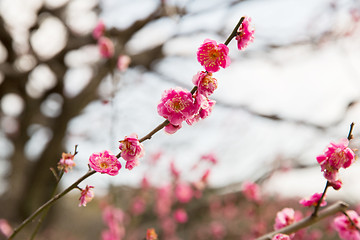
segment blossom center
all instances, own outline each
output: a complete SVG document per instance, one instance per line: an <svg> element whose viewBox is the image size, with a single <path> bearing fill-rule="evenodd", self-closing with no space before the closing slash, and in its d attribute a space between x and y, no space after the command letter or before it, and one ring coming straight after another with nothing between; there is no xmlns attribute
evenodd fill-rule
<svg viewBox="0 0 360 240"><path fill-rule="evenodd" d="M184 110L187 105L178 95L177 97L175 97L170 101L169 105L170 109L171 109L176 112L180 112L180 111Z"/></svg>
<svg viewBox="0 0 360 240"><path fill-rule="evenodd" d="M216 60L218 57L219 59L220 53L215 49L209 52L209 58L213 60Z"/></svg>
<svg viewBox="0 0 360 240"><path fill-rule="evenodd" d="M100 164L100 168L105 169L107 169L109 166L107 162L101 162Z"/></svg>

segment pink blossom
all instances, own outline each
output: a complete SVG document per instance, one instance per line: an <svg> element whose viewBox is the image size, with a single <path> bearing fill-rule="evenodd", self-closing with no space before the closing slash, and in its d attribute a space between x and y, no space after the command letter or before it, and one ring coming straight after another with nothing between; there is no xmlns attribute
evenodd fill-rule
<svg viewBox="0 0 360 240"><path fill-rule="evenodd" d="M170 123L167 125L166 125L164 129L166 133L171 134L173 134L178 131L178 130L182 128L182 124L181 123L178 125L174 125Z"/></svg>
<svg viewBox="0 0 360 240"><path fill-rule="evenodd" d="M194 115L186 120L186 122L190 125L191 125L196 122L197 122L201 119L204 119L208 117L211 113L214 106L216 102L213 100L208 99L208 98L203 95L199 94L197 94L196 97L196 104L198 107L199 111Z"/></svg>
<svg viewBox="0 0 360 240"><path fill-rule="evenodd" d="M348 210L350 211L346 211L347 214L355 225L355 226L351 223L347 217L347 216L343 215L336 217L333 222L333 225L335 229L338 233L341 239L348 240L360 240L360 233L358 229L356 228L360 228L360 218L356 212L352 210Z"/></svg>
<svg viewBox="0 0 360 240"><path fill-rule="evenodd" d="M76 165L74 161L74 155L70 153L62 153L62 157L58 163L58 168L59 170L63 170L66 173L70 170Z"/></svg>
<svg viewBox="0 0 360 240"><path fill-rule="evenodd" d="M4 219L0 219L0 234L1 232L4 236L8 238L13 233L13 229L12 228L8 222L8 221Z"/></svg>
<svg viewBox="0 0 360 240"><path fill-rule="evenodd" d="M223 44L217 44L215 40L205 39L204 43L202 44L198 50L197 55L197 59L202 66L204 66L205 70L209 72L216 72L221 68L219 67L225 68L229 66L231 62L230 58L228 56L228 52L229 50L227 46Z"/></svg>
<svg viewBox="0 0 360 240"><path fill-rule="evenodd" d="M330 182L330 186L332 186L334 190L339 190L342 186L342 181L341 180L337 180L334 182Z"/></svg>
<svg viewBox="0 0 360 240"><path fill-rule="evenodd" d="M279 233L281 234L277 234L271 239L274 240L291 240L291 239L288 235L284 234Z"/></svg>
<svg viewBox="0 0 360 240"><path fill-rule="evenodd" d="M117 64L117 68L122 72L126 71L131 62L131 58L129 56L125 55L121 55L118 57Z"/></svg>
<svg viewBox="0 0 360 240"><path fill-rule="evenodd" d="M158 189L157 188L157 193L155 207L155 211L157 215L161 218L165 217L170 213L172 202L172 190L170 185L166 185L162 187Z"/></svg>
<svg viewBox="0 0 360 240"><path fill-rule="evenodd" d="M193 195L193 190L190 185L189 185L185 183L178 183L175 189L175 195L177 199L180 203L187 203L192 199Z"/></svg>
<svg viewBox="0 0 360 240"><path fill-rule="evenodd" d="M171 161L170 166L171 173L174 179L177 180L178 180L180 175L180 171L176 168L174 161Z"/></svg>
<svg viewBox="0 0 360 240"><path fill-rule="evenodd" d="M101 19L97 24L93 30L92 35L94 39L98 39L103 36L103 35L105 31L105 25L103 21Z"/></svg>
<svg viewBox="0 0 360 240"><path fill-rule="evenodd" d="M101 37L98 39L98 43L100 54L103 58L110 58L114 55L114 51L115 51L113 42L108 38L106 37Z"/></svg>
<svg viewBox="0 0 360 240"><path fill-rule="evenodd" d="M113 176L117 175L118 173L121 168L121 164L115 156L111 154L106 150L105 151L98 153L94 153L90 156L89 160L89 164L91 168L92 168L96 171L101 173L105 173L110 175Z"/></svg>
<svg viewBox="0 0 360 240"><path fill-rule="evenodd" d="M194 103L192 95L189 91L179 88L174 89L170 89L166 90L163 94L160 102L157 107L157 110L160 116L162 116L168 120L173 125L177 126L181 124L181 122L189 118L197 112L198 110Z"/></svg>
<svg viewBox="0 0 360 240"><path fill-rule="evenodd" d="M341 139L339 144L334 143L330 143L326 150L324 154L317 156L317 160L321 167L321 171L324 172L324 176L330 183L338 181L338 170L341 168L348 168L355 160L355 155L353 151L348 147L349 142L348 139Z"/></svg>
<svg viewBox="0 0 360 240"><path fill-rule="evenodd" d="M181 223L186 223L188 221L188 217L187 213L184 209L180 208L176 210L175 209L174 216L174 220L175 218L176 222Z"/></svg>
<svg viewBox="0 0 360 240"><path fill-rule="evenodd" d="M199 94L205 95L207 97L211 95L216 89L218 85L218 84L216 79L212 77L212 73L211 72L199 71L193 78L193 82L198 88L197 90Z"/></svg>
<svg viewBox="0 0 360 240"><path fill-rule="evenodd" d="M239 50L243 50L250 42L253 42L254 38L254 30L251 26L250 28L251 20L251 18L247 17L246 16L244 20L242 23L239 28L237 32L236 39L238 44L238 48Z"/></svg>
<svg viewBox="0 0 360 240"><path fill-rule="evenodd" d="M290 225L295 222L295 213L294 209L290 208L284 208L284 209L278 212L276 216L274 227L275 230L278 230L289 225Z"/></svg>
<svg viewBox="0 0 360 240"><path fill-rule="evenodd" d="M226 233L226 229L222 223L213 221L210 225L211 236L212 235L214 239L223 239L225 237Z"/></svg>
<svg viewBox="0 0 360 240"><path fill-rule="evenodd" d="M131 170L135 167L139 165L139 161L137 159L132 161L127 161L125 167L126 169Z"/></svg>
<svg viewBox="0 0 360 240"><path fill-rule="evenodd" d="M124 212L120 209L112 206L108 206L104 208L102 216L104 221L108 227L109 228L102 232L102 240L119 240L124 239L125 234L125 230L124 225L125 216Z"/></svg>
<svg viewBox="0 0 360 240"><path fill-rule="evenodd" d="M129 161L133 161L144 156L144 151L143 144L139 142L138 137L136 134L132 134L128 137L126 136L124 140L120 141L119 149L121 150L121 156L124 160Z"/></svg>
<svg viewBox="0 0 360 240"><path fill-rule="evenodd" d="M306 198L304 198L299 201L300 204L307 207L313 206L317 206L318 203L322 195L322 193L316 193L311 196L312 197ZM322 206L326 206L327 204L324 197L320 205L322 208Z"/></svg>
<svg viewBox="0 0 360 240"><path fill-rule="evenodd" d="M146 204L145 200L141 197L138 196L134 198L132 205L132 213L136 216L140 215L144 212L146 208Z"/></svg>
<svg viewBox="0 0 360 240"><path fill-rule="evenodd" d="M210 154L206 154L201 156L201 160L205 160L210 162L215 165L216 164L218 163L218 160L214 153L208 153Z"/></svg>
<svg viewBox="0 0 360 240"><path fill-rule="evenodd" d="M87 204L89 202L93 199L94 195L93 191L90 189L94 188L94 186L90 186L86 185L86 188L81 191L81 195L79 199L80 200L79 207L84 206L84 208Z"/></svg>
<svg viewBox="0 0 360 240"><path fill-rule="evenodd" d="M157 240L158 238L158 237L154 229L155 228L149 228L148 230L147 228L146 239L147 240Z"/></svg>
<svg viewBox="0 0 360 240"><path fill-rule="evenodd" d="M259 203L261 200L260 192L260 188L256 183L245 181L242 185L242 192L247 199L251 201L253 201Z"/></svg>

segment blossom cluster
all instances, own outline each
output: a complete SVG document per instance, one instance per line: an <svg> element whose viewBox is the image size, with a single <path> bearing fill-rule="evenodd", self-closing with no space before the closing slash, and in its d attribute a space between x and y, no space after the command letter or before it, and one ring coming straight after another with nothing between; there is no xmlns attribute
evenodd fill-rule
<svg viewBox="0 0 360 240"><path fill-rule="evenodd" d="M225 44L222 44L210 39L205 39L203 43L199 48L197 52L197 61L204 67L205 71L200 71L196 74L194 76L192 81L195 86L191 92L185 89L179 88L174 88L165 90L157 107L158 114L169 121L168 125L165 127L165 131L170 134L174 133L182 127L182 122L186 121L189 126L201 119L204 119L210 115L216 102L213 100L209 99L209 96L214 93L218 86L217 80L213 77L213 73L218 72L220 68L225 68L229 66L231 62L229 55L228 57L229 49ZM238 48L241 50L245 48L250 41L253 41L253 36L254 32L250 25L251 19L246 17L238 29L236 36L238 43Z"/></svg>
<svg viewBox="0 0 360 240"><path fill-rule="evenodd" d="M327 148L324 154L317 156L317 161L320 165L325 178L326 178L332 187L337 190L341 188L342 183L338 176L339 168L348 168L355 160L355 155L353 151L348 147L349 141L348 139L341 139L339 143L331 143Z"/></svg>

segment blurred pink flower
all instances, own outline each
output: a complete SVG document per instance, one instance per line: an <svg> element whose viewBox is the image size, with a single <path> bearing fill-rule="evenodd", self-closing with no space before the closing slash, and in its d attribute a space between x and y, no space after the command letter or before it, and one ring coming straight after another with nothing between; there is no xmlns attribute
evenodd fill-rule
<svg viewBox="0 0 360 240"><path fill-rule="evenodd" d="M210 224L210 228L211 234L214 239L222 239L224 238L226 234L226 230L223 224L219 222L215 222L215 221Z"/></svg>
<svg viewBox="0 0 360 240"><path fill-rule="evenodd" d="M299 205L300 204L307 207L314 206L316 206L318 203L322 195L322 193L316 193L311 196L312 197L306 198L304 198L299 201ZM321 206L326 206L327 204L325 200L325 195L320 205Z"/></svg>
<svg viewBox="0 0 360 240"><path fill-rule="evenodd" d="M242 23L239 28L237 32L236 38L238 47L239 50L243 50L250 42L253 42L254 38L254 30L251 26L250 28L251 20L251 18L247 17L246 16L244 20Z"/></svg>
<svg viewBox="0 0 360 240"><path fill-rule="evenodd" d="M164 92L160 101L157 107L157 110L160 116L162 116L168 120L173 125L177 126L181 124L185 120L189 118L197 112L198 110L195 105L193 99L192 94L188 91L181 88L177 88L175 89L169 89Z"/></svg>
<svg viewBox="0 0 360 240"><path fill-rule="evenodd" d="M212 77L212 73L210 72L200 71L194 76L192 80L193 82L198 88L197 90L199 94L201 94L207 97L211 95L216 89L218 85L217 81L216 79Z"/></svg>
<svg viewBox="0 0 360 240"><path fill-rule="evenodd" d="M188 217L187 213L184 209L180 208L176 210L175 210L174 214L174 218L176 221L176 222L180 223L184 223L188 221Z"/></svg>
<svg viewBox="0 0 360 240"><path fill-rule="evenodd" d="M125 230L124 226L125 216L124 212L119 208L116 208L110 205L106 206L103 210L102 217L108 228L108 229L104 230L101 235L102 236L102 240L119 240L124 239L125 235Z"/></svg>
<svg viewBox="0 0 360 240"><path fill-rule="evenodd" d="M291 240L291 239L288 235L284 234L279 233L281 234L277 234L271 239L274 240Z"/></svg>
<svg viewBox="0 0 360 240"><path fill-rule="evenodd" d="M193 195L193 190L190 185L189 185L185 183L180 183L176 185L175 190L175 195L177 199L180 203L187 203L192 199Z"/></svg>
<svg viewBox="0 0 360 240"><path fill-rule="evenodd" d="M110 175L113 176L117 175L122 166L121 165L121 164L115 156L111 154L106 150L105 151L98 153L94 153L90 156L89 160L89 164L91 168L92 168L96 171L101 173L105 173Z"/></svg>
<svg viewBox="0 0 360 240"><path fill-rule="evenodd" d="M131 62L131 58L129 56L125 55L121 55L118 57L117 64L117 68L122 72L126 71Z"/></svg>
<svg viewBox="0 0 360 240"><path fill-rule="evenodd" d="M253 201L259 203L261 200L260 188L256 183L245 181L242 185L242 192L244 195L248 200Z"/></svg>
<svg viewBox="0 0 360 240"><path fill-rule="evenodd" d="M4 219L0 219L0 234L1 232L4 236L8 238L13 233L13 229L12 228L8 222L8 221Z"/></svg>
<svg viewBox="0 0 360 240"><path fill-rule="evenodd" d="M129 161L133 161L138 159L144 156L144 149L143 144L139 142L138 137L136 134L132 134L128 137L127 135L124 140L120 141L119 149L121 150L121 156L124 160Z"/></svg>
<svg viewBox="0 0 360 240"><path fill-rule="evenodd" d="M69 153L62 153L62 157L58 163L58 168L59 170L63 170L66 173L70 170L76 165L74 161L74 155Z"/></svg>
<svg viewBox="0 0 360 240"><path fill-rule="evenodd" d="M101 20L99 20L99 21L93 30L92 35L94 39L98 39L103 36L103 35L105 31L105 25L103 21Z"/></svg>
<svg viewBox="0 0 360 240"><path fill-rule="evenodd" d="M205 68L206 71L211 72L216 72L221 68L219 67L225 68L229 66L231 62L230 57L229 59L228 54L229 50L227 46L223 44L217 44L215 40L205 39L203 44L202 44L198 50L197 55L197 59L201 65Z"/></svg>
<svg viewBox="0 0 360 240"><path fill-rule="evenodd" d="M275 230L278 230L289 225L290 225L295 222L295 213L294 209L290 208L284 208L284 209L278 212L276 216L274 227Z"/></svg>
<svg viewBox="0 0 360 240"><path fill-rule="evenodd" d="M110 58L114 55L114 51L115 51L113 42L108 38L106 37L101 37L98 39L98 43L100 54L103 58Z"/></svg>
<svg viewBox="0 0 360 240"><path fill-rule="evenodd" d="M358 229L356 228L360 228L360 218L356 212L352 210L348 210L350 211L346 211L347 215L348 215L355 225L355 226L351 223L347 217L347 216L343 215L336 217L333 222L333 225L335 229L338 233L341 239L346 240L360 240L360 233Z"/></svg>
<svg viewBox="0 0 360 240"><path fill-rule="evenodd" d="M142 197L138 196L136 197L135 197L132 203L132 205L131 209L132 213L136 216L140 215L145 212L146 206L146 202Z"/></svg>
<svg viewBox="0 0 360 240"><path fill-rule="evenodd" d="M158 217L163 218L170 214L172 202L172 190L170 185L166 185L157 189L157 193L155 205L155 211L158 216Z"/></svg>
<svg viewBox="0 0 360 240"><path fill-rule="evenodd" d="M90 186L86 185L85 190L84 188L81 192L81 195L79 199L80 200L79 207L83 206L85 207L89 201L90 202L93 199L94 195L93 191L90 189L94 188L94 186Z"/></svg>
<svg viewBox="0 0 360 240"><path fill-rule="evenodd" d="M181 123L178 125L174 125L170 123L167 125L166 125L164 129L166 133L170 134L174 134L175 133L180 129L182 128L182 123Z"/></svg>
<svg viewBox="0 0 360 240"><path fill-rule="evenodd" d="M214 153L208 153L210 154L206 154L201 156L201 160L205 160L210 162L214 164L214 165L218 163L218 160Z"/></svg>
<svg viewBox="0 0 360 240"><path fill-rule="evenodd" d="M174 179L177 180L178 180L180 175L180 171L176 168L174 161L171 161L170 166L171 173Z"/></svg>

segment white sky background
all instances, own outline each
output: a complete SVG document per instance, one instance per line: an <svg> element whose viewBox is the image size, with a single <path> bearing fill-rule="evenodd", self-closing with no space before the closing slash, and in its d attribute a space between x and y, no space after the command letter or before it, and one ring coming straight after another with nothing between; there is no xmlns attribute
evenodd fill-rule
<svg viewBox="0 0 360 240"><path fill-rule="evenodd" d="M186 125L174 135L168 135L161 131L144 144L147 155L141 162L140 166L130 171L122 169L117 177L97 174L82 183L94 185L99 194L109 183L137 185L146 171L153 184L162 184L169 174L169 163L173 158L179 170L184 170L183 177L187 179L194 178L188 170L201 155L213 152L218 156L219 164L213 168L210 178L211 186L222 186L247 179L254 180L270 169L274 160L278 158L285 160L294 159L305 164L316 164L315 156L320 154L329 142L346 136L351 122L355 121L355 136L359 139L360 119L360 105L356 104L349 111L345 111L349 102L359 100L360 94L359 67L360 60L358 39L360 31L349 37L322 42L319 47L300 45L271 51L266 47L270 44L285 44L295 41L306 40L330 29L342 34L349 28L348 1L336 1L344 10L332 14L328 0L308 1L277 0L267 1L256 0L247 1L229 8L229 0L190 0L186 1L170 1L186 7L190 14L182 18L163 18L141 30L127 46L127 50L134 53L165 42L164 51L168 56L154 66L161 75L145 73L138 69L130 69L127 73L116 75L121 78L113 104L104 105L100 101L90 104L81 116L71 122L66 143L68 150L72 151L75 144L79 144L79 153L76 159L78 167L64 178L64 183L69 184L86 170L88 158L91 153L108 149L117 155L117 141L134 132L142 137L164 120L155 111L163 90L179 85L192 89L191 77L202 69L196 58L196 51L206 37L223 43L241 16L246 15L251 17L256 30L255 41L244 51L238 52L234 39L229 46L232 65L214 74L220 84L213 97L218 102L210 117L192 126ZM107 26L126 27L137 18L142 18L155 8L158 0L103 0L101 17ZM287 172L276 177L267 184L267 191L292 195L301 193L308 195L323 189L325 182L319 168L303 171ZM360 170L358 162L350 172L342 171L344 186L340 192L353 199L360 199L358 186L353 184ZM265 114L275 114L283 118L323 126L339 123L324 132L310 126L297 124L292 121L283 122L270 120L255 116L235 106L245 106L252 111ZM164 156L155 168L151 167L148 156L157 151L164 151ZM68 82L76 81L89 70L81 69L68 75ZM109 82L103 86L104 93L112 86Z"/></svg>

